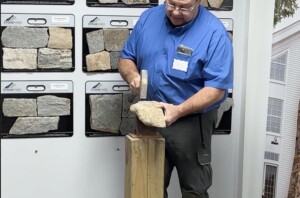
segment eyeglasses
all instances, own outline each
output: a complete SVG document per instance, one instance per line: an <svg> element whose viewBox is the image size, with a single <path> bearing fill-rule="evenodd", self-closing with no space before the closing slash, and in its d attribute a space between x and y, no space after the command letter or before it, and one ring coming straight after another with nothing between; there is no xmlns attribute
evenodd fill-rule
<svg viewBox="0 0 300 198"><path fill-rule="evenodd" d="M166 6L166 8L170 11L172 11L177 10L179 13L184 14L188 14L194 9L196 5L194 5L190 7L186 8L188 7L183 7L177 6L173 4L168 3L170 2L165 2Z"/></svg>

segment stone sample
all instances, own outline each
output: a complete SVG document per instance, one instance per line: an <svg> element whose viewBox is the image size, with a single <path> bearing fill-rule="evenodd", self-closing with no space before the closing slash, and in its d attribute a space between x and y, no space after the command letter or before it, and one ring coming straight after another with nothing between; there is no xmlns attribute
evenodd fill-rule
<svg viewBox="0 0 300 198"><path fill-rule="evenodd" d="M118 0L98 0L99 2L103 4L110 3L118 3Z"/></svg>
<svg viewBox="0 0 300 198"><path fill-rule="evenodd" d="M148 4L151 2L148 0L122 0L123 3L128 5L137 4Z"/></svg>
<svg viewBox="0 0 300 198"><path fill-rule="evenodd" d="M2 106L3 114L4 116L9 117L28 116L37 116L37 108L36 99L24 98L4 98Z"/></svg>
<svg viewBox="0 0 300 198"><path fill-rule="evenodd" d="M130 133L134 133L136 128L137 123L136 118L137 117L132 118L132 117L128 118L122 118L120 129L120 133L123 135L126 135Z"/></svg>
<svg viewBox="0 0 300 198"><path fill-rule="evenodd" d="M161 108L156 107L159 103L160 102L152 101L139 101L138 103L131 105L130 110L134 112L137 116L140 121L144 124L148 126L158 127L162 128L166 127L165 118L163 111Z"/></svg>
<svg viewBox="0 0 300 198"><path fill-rule="evenodd" d="M233 99L231 98L227 98L220 106L218 109L217 114L217 121L215 126L216 128L218 127L223 115L223 113L227 111L232 107L233 103Z"/></svg>
<svg viewBox="0 0 300 198"><path fill-rule="evenodd" d="M1 38L2 44L2 45L6 47L17 48L35 48L46 47L48 42L49 37L48 32L47 33L48 28L31 28L19 26L8 26L3 30Z"/></svg>
<svg viewBox="0 0 300 198"><path fill-rule="evenodd" d="M90 32L86 33L87 42L89 51L90 54L100 52L104 50L104 40L103 29L99 29L101 30L97 30Z"/></svg>
<svg viewBox="0 0 300 198"><path fill-rule="evenodd" d="M68 49L56 49L44 48L40 48L38 52L38 68L45 69L68 69L72 68L72 51Z"/></svg>
<svg viewBox="0 0 300 198"><path fill-rule="evenodd" d="M224 0L208 0L208 2L210 6L210 7L215 8L220 8Z"/></svg>
<svg viewBox="0 0 300 198"><path fill-rule="evenodd" d="M139 101L139 97L131 93L123 93L123 102L122 117L135 117L135 112L134 114L131 110L130 112L130 106L133 104L137 103Z"/></svg>
<svg viewBox="0 0 300 198"><path fill-rule="evenodd" d="M114 51L110 52L110 60L111 68L114 69L118 69L118 64L120 56L120 52L118 51Z"/></svg>
<svg viewBox="0 0 300 198"><path fill-rule="evenodd" d="M91 111L90 122L91 129L99 131L115 133L119 133L120 126L121 122L122 100L122 94L116 94L112 95L89 95L90 111Z"/></svg>
<svg viewBox="0 0 300 198"><path fill-rule="evenodd" d="M233 34L230 32L228 32L230 40L231 40L232 43L233 41Z"/></svg>
<svg viewBox="0 0 300 198"><path fill-rule="evenodd" d="M72 31L73 30L64 28L56 27L49 27L49 33L50 35L48 45L49 48L64 49L72 49L73 45L72 38Z"/></svg>
<svg viewBox="0 0 300 198"><path fill-rule="evenodd" d="M208 0L201 0L201 5L205 6L203 7L208 7Z"/></svg>
<svg viewBox="0 0 300 198"><path fill-rule="evenodd" d="M86 58L87 71L107 70L111 69L110 62L110 56L109 52L103 51L101 52L87 55Z"/></svg>
<svg viewBox="0 0 300 198"><path fill-rule="evenodd" d="M129 30L127 29L115 28L117 29L104 29L104 37L105 49L108 51L121 51L125 42L127 39L129 35Z"/></svg>
<svg viewBox="0 0 300 198"><path fill-rule="evenodd" d="M9 134L21 135L26 134L45 133L50 131L51 130L57 130L58 128L59 117L19 117L15 122L9 132Z"/></svg>
<svg viewBox="0 0 300 198"><path fill-rule="evenodd" d="M51 95L43 95L45 96L41 96L37 97L37 102L38 116L65 116L70 115L70 111L71 107L70 102L71 104L71 100L67 98L59 97Z"/></svg>
<svg viewBox="0 0 300 198"><path fill-rule="evenodd" d="M3 48L3 68L6 69L25 69L32 70L37 69L37 49L17 49L7 48Z"/></svg>

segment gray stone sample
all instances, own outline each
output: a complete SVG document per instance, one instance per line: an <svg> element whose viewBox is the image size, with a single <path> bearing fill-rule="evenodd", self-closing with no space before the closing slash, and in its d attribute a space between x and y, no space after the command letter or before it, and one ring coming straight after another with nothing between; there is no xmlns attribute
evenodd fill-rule
<svg viewBox="0 0 300 198"><path fill-rule="evenodd" d="M114 51L110 52L110 60L111 68L114 69L118 69L118 63L120 56L120 52L118 51Z"/></svg>
<svg viewBox="0 0 300 198"><path fill-rule="evenodd" d="M114 29L104 29L104 37L105 49L108 51L121 51L125 42L127 39L129 35L129 30L127 29L123 29L118 28Z"/></svg>
<svg viewBox="0 0 300 198"><path fill-rule="evenodd" d="M220 106L218 109L217 114L217 119L216 126L214 127L218 127L223 115L223 113L227 111L232 107L233 103L233 99L231 98L227 98Z"/></svg>
<svg viewBox="0 0 300 198"><path fill-rule="evenodd" d="M133 104L137 103L139 101L139 97L138 96L131 93L124 93L123 96L123 102L122 117L137 117L134 115L136 114L131 111L130 110L130 106Z"/></svg>
<svg viewBox="0 0 300 198"><path fill-rule="evenodd" d="M136 117L132 118L132 117L130 118L122 118L120 129L120 133L123 135L126 135L130 133L134 133L136 128L137 123L136 121Z"/></svg>
<svg viewBox="0 0 300 198"><path fill-rule="evenodd" d="M4 98L2 106L3 114L4 116L9 117L30 116L37 116L37 108L36 99L24 98Z"/></svg>
<svg viewBox="0 0 300 198"><path fill-rule="evenodd" d="M48 28L31 28L19 26L8 26L3 30L2 34L1 39L3 46L7 47L16 48L35 48L46 47L48 42L49 37L48 32L47 33Z"/></svg>
<svg viewBox="0 0 300 198"><path fill-rule="evenodd" d="M151 2L148 0L122 0L123 3L128 5L137 4L148 4Z"/></svg>
<svg viewBox="0 0 300 198"><path fill-rule="evenodd" d="M208 0L209 5L214 8L220 8L224 0Z"/></svg>
<svg viewBox="0 0 300 198"><path fill-rule="evenodd" d="M116 3L119 1L117 0L98 0L99 2L103 4L110 3Z"/></svg>
<svg viewBox="0 0 300 198"><path fill-rule="evenodd" d="M37 102L38 116L65 116L70 115L70 111L71 107L70 102L71 104L71 100L67 98L59 97L51 95L43 95L45 96L41 96L37 97Z"/></svg>
<svg viewBox="0 0 300 198"><path fill-rule="evenodd" d="M97 30L90 32L86 33L87 42L89 51L90 54L100 52L104 50L104 40L103 29L99 29L101 30Z"/></svg>
<svg viewBox="0 0 300 198"><path fill-rule="evenodd" d="M228 32L230 40L231 40L232 43L233 41L233 34L230 32Z"/></svg>
<svg viewBox="0 0 300 198"><path fill-rule="evenodd" d="M15 122L9 132L9 134L21 135L26 134L45 133L50 131L51 130L57 130L58 128L59 117L19 117Z"/></svg>
<svg viewBox="0 0 300 198"><path fill-rule="evenodd" d="M91 111L90 122L91 129L99 131L115 133L119 133L120 126L121 122L122 98L122 94L116 94L112 95L89 95L90 111Z"/></svg>
<svg viewBox="0 0 300 198"><path fill-rule="evenodd" d="M134 112L137 116L140 121L144 124L148 126L158 127L162 128L166 127L165 118L164 114L162 109L157 107L157 106L159 103L155 101L139 101L138 103L131 105L130 110Z"/></svg>
<svg viewBox="0 0 300 198"><path fill-rule="evenodd" d="M86 58L87 71L107 70L111 69L110 62L110 56L109 52L105 51L103 51L101 52L87 55Z"/></svg>
<svg viewBox="0 0 300 198"><path fill-rule="evenodd" d="M37 69L37 49L19 49L3 48L3 68L6 69L25 69L32 70Z"/></svg>
<svg viewBox="0 0 300 198"><path fill-rule="evenodd" d="M72 68L72 51L68 49L54 49L46 48L42 48L38 50L38 68L45 69L68 69Z"/></svg>
<svg viewBox="0 0 300 198"><path fill-rule="evenodd" d="M49 48L64 49L72 49L73 45L72 38L72 31L73 30L64 28L56 27L49 27L49 33L50 35L48 45Z"/></svg>

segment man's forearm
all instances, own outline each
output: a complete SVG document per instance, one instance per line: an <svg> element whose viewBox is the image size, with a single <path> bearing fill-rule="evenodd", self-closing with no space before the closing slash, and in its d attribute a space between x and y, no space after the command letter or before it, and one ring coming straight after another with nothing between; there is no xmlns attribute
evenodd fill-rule
<svg viewBox="0 0 300 198"><path fill-rule="evenodd" d="M225 92L225 90L218 89L210 87L205 87L202 89L194 95L178 106L179 113L180 117L193 113L201 111L204 109L209 107L215 103L223 99Z"/></svg>
<svg viewBox="0 0 300 198"><path fill-rule="evenodd" d="M123 79L129 84L130 83L131 83L136 76L139 76L139 73L136 66L134 62L128 59L119 58L119 65L118 70Z"/></svg>

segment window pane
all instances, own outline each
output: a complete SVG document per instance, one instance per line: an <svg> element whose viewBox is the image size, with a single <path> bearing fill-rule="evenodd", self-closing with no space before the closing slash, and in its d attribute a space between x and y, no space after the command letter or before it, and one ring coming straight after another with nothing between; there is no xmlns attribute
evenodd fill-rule
<svg viewBox="0 0 300 198"><path fill-rule="evenodd" d="M275 198L276 180L277 171L277 167L269 165L266 165L265 173L264 190L264 198Z"/></svg>
<svg viewBox="0 0 300 198"><path fill-rule="evenodd" d="M280 133L282 114L283 101L279 99L273 98L269 98L268 105L268 110L267 123L266 130L271 132Z"/></svg>
<svg viewBox="0 0 300 198"><path fill-rule="evenodd" d="M270 78L275 80L284 81L285 79L284 80L286 66L287 54L284 54L276 58L272 59L271 66L270 74Z"/></svg>

